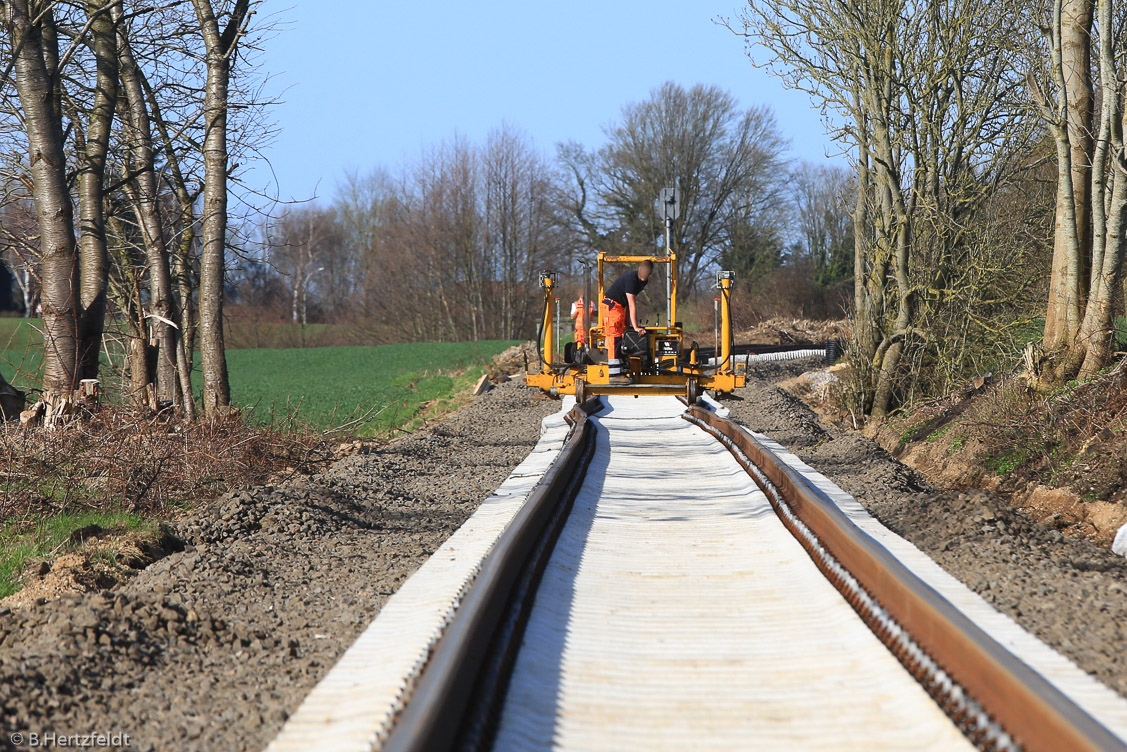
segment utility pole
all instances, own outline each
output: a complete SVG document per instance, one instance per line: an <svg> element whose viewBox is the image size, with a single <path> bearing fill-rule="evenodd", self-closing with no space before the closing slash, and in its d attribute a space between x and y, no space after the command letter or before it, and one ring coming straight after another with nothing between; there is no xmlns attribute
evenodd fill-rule
<svg viewBox="0 0 1127 752"><path fill-rule="evenodd" d="M672 278L674 273L671 247L673 222L679 215L679 200L677 188L671 186L663 189L661 193L662 215L664 223L665 252L670 261L666 276L667 318L667 327L671 328L675 325L673 321Z"/></svg>

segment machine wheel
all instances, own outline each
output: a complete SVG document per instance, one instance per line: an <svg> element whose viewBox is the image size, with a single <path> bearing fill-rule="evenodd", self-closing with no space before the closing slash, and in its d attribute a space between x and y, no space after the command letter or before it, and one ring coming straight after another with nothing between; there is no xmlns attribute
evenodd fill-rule
<svg viewBox="0 0 1127 752"><path fill-rule="evenodd" d="M689 406L695 405L701 396L701 390L698 382L696 378L691 378L687 381L686 392L686 399Z"/></svg>
<svg viewBox="0 0 1127 752"><path fill-rule="evenodd" d="M576 383L575 400L577 405L583 404L586 400L586 382L582 379L578 379Z"/></svg>

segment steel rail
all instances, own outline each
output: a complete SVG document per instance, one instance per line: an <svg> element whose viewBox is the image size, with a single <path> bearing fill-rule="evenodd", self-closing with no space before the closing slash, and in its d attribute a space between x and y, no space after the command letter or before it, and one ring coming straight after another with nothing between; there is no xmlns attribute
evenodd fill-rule
<svg viewBox="0 0 1127 752"><path fill-rule="evenodd" d="M503 699L509 672L533 598L526 596L534 591L595 450L595 430L587 418L602 407L597 397L575 407L568 415L571 429L558 456L483 561L478 575L465 593L452 620L443 632L408 702L381 749L386 752L439 752L443 750L480 748L487 745L491 720Z"/></svg>
<svg viewBox="0 0 1127 752"><path fill-rule="evenodd" d="M1021 662L850 520L828 496L739 425L699 406L691 406L683 417L718 438L761 487L783 521L830 580L878 636L972 740L983 749L1023 749L1031 752L1069 750L1123 750L1123 742L1036 672Z"/></svg>

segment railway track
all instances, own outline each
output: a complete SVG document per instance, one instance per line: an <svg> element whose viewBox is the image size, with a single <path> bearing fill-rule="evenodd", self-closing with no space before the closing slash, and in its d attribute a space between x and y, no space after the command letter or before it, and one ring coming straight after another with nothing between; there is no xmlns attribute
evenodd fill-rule
<svg viewBox="0 0 1127 752"><path fill-rule="evenodd" d="M540 445L495 494L403 587L298 710L269 749L497 750L756 749L953 749L1106 750L1127 748L1127 703L1007 619L865 513L855 501L773 442L727 421L718 405L689 408L671 396L597 399L545 420Z"/></svg>

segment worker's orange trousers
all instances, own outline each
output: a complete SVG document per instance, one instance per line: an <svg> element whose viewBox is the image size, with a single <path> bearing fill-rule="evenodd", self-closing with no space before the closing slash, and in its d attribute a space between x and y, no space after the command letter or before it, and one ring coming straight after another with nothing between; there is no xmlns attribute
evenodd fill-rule
<svg viewBox="0 0 1127 752"><path fill-rule="evenodd" d="M626 323L626 311L625 307L615 302L604 299L601 304L601 318L606 339L608 361L619 361L618 344L625 331Z"/></svg>

